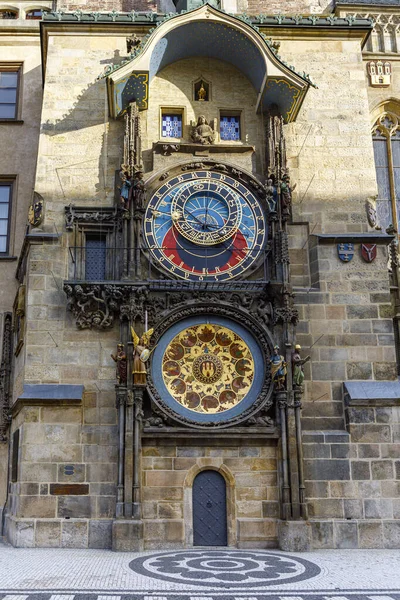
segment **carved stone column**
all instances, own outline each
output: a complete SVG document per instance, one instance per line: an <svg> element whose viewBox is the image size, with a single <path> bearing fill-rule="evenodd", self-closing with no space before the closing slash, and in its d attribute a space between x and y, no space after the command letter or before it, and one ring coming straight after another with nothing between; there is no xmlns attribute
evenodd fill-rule
<svg viewBox="0 0 400 600"><path fill-rule="evenodd" d="M144 386L135 386L133 391L134 397L134 447L133 470L133 518L137 520L141 520L141 471L140 467L141 463L141 440L143 412L143 398Z"/></svg>
<svg viewBox="0 0 400 600"><path fill-rule="evenodd" d="M301 403L303 391L302 387L294 387L294 406L296 430L297 457L298 461L298 480L299 490L300 514L301 518L306 519L308 518L304 478L303 452L302 441L301 414L302 403Z"/></svg>
<svg viewBox="0 0 400 600"><path fill-rule="evenodd" d="M290 491L289 474L288 451L287 428L287 420L286 416L287 408L287 391L276 392L276 399L279 411L279 415L281 428L281 450L282 472L283 479L282 484L282 519L287 520L291 518Z"/></svg>
<svg viewBox="0 0 400 600"><path fill-rule="evenodd" d="M116 514L116 518L122 518L124 515L124 449L125 427L125 408L127 396L127 389L116 386L116 396L118 415L118 472L117 491Z"/></svg>
<svg viewBox="0 0 400 600"><path fill-rule="evenodd" d="M133 417L134 411L133 404L134 406L133 392L129 389L127 393L125 420L125 441L124 464L124 516L131 519L133 512L132 504L133 500L132 489L133 491L133 443L134 439L133 430Z"/></svg>

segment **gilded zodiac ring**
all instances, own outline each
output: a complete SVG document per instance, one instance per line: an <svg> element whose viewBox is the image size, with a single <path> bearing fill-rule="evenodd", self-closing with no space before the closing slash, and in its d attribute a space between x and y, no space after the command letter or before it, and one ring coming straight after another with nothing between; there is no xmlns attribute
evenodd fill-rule
<svg viewBox="0 0 400 600"><path fill-rule="evenodd" d="M215 324L201 323L179 331L171 340L165 349L162 364L162 374L164 383L172 398L186 409L197 413L210 414L222 413L234 407L246 398L253 384L255 369L254 357L246 342L230 328Z"/></svg>
<svg viewBox="0 0 400 600"><path fill-rule="evenodd" d="M223 371L223 366L221 360L216 356L208 354L202 354L194 360L193 365L192 372L195 378L202 383L209 384L217 382L221 378Z"/></svg>

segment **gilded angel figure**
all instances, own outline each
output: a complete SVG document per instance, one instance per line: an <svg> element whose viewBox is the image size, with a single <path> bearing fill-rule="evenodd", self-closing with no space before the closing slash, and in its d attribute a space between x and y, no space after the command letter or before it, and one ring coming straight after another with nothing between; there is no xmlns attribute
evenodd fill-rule
<svg viewBox="0 0 400 600"><path fill-rule="evenodd" d="M151 337L154 331L154 327L147 331L139 338L132 326L131 331L134 346L133 355L133 381L134 385L146 385L147 370L146 369L146 362L150 355L150 351L148 348Z"/></svg>

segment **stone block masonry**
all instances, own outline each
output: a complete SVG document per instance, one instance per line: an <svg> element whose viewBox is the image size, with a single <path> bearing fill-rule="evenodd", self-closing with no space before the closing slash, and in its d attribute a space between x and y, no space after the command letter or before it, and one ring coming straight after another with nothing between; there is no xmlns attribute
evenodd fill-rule
<svg viewBox="0 0 400 600"><path fill-rule="evenodd" d="M314 548L390 548L399 547L400 542L398 520L400 516L400 424L400 407L397 400L394 406L364 406L348 406L345 411L347 431L308 431L303 434L303 443L305 462L306 493L308 500L308 509L312 527Z"/></svg>
<svg viewBox="0 0 400 600"><path fill-rule="evenodd" d="M228 544L240 547L277 547L277 522L280 516L277 465L277 449L275 440L264 440L262 444L254 442L241 445L233 443L228 446L215 442L211 445L211 439L199 439L196 447L183 440L180 445L167 439L161 440L155 446L154 439L145 439L142 454L143 488L142 494L143 504L144 549L152 549L191 546L192 500L192 484L196 474L203 470L210 469L219 471L223 476L227 485L228 531Z"/></svg>

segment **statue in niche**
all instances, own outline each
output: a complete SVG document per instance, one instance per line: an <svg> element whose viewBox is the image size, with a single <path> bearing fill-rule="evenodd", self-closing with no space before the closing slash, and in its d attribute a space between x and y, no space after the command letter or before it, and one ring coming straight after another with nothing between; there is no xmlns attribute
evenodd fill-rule
<svg viewBox="0 0 400 600"><path fill-rule="evenodd" d="M43 207L44 203L43 198L40 194L34 191L33 195L33 199L31 204L29 208L28 216L28 220L29 224L33 227L38 227L42 223L43 217Z"/></svg>
<svg viewBox="0 0 400 600"><path fill-rule="evenodd" d="M292 190L290 186L290 178L288 174L284 174L282 178L281 185L281 206L282 216L285 221L290 217L291 212L292 196Z"/></svg>
<svg viewBox="0 0 400 600"><path fill-rule="evenodd" d="M277 190L275 185L274 184L274 179L272 175L267 181L264 187L266 196L266 198L269 208L270 212L276 213L277 197Z"/></svg>
<svg viewBox="0 0 400 600"><path fill-rule="evenodd" d="M125 352L123 343L119 343L117 346L117 351L116 355L112 354L111 353L111 357L116 364L116 379L118 385L126 385L127 381L127 357Z"/></svg>
<svg viewBox="0 0 400 600"><path fill-rule="evenodd" d="M205 101L207 96L207 93L204 87L203 82L201 82L201 85L199 89L197 94L198 98L196 98L200 101Z"/></svg>
<svg viewBox="0 0 400 600"><path fill-rule="evenodd" d="M153 328L147 331L139 338L132 326L131 331L134 346L133 355L133 384L141 386L146 385L147 376L146 363L150 355L150 351L148 348L149 343L154 330Z"/></svg>
<svg viewBox="0 0 400 600"><path fill-rule="evenodd" d="M135 172L132 186L130 191L130 195L133 200L133 206L135 210L140 209L138 210L144 209L145 203L145 187L144 176L143 171L139 169Z"/></svg>
<svg viewBox="0 0 400 600"><path fill-rule="evenodd" d="M269 360L271 368L271 372L272 380L274 384L276 391L281 391L285 389L285 384L287 372L287 364L284 359L284 356L280 355L280 351L279 346L275 345L274 347L274 351Z"/></svg>
<svg viewBox="0 0 400 600"><path fill-rule="evenodd" d="M366 201L366 206L367 216L368 222L370 226L377 230L381 230L382 228L378 223L376 205L376 198L378 197L372 197Z"/></svg>
<svg viewBox="0 0 400 600"><path fill-rule="evenodd" d="M297 344L292 354L293 376L293 385L296 387L302 387L304 379L304 372L303 365L310 360L310 356L305 357L307 358L302 359L300 355L301 346Z"/></svg>
<svg viewBox="0 0 400 600"><path fill-rule="evenodd" d="M119 174L122 182L122 186L120 188L120 200L121 206L124 210L128 210L129 208L130 192L132 184L131 178L128 171L126 169L125 165L121 165L121 170Z"/></svg>
<svg viewBox="0 0 400 600"><path fill-rule="evenodd" d="M191 137L194 142L204 145L210 145L214 143L215 139L215 132L209 124L206 119L205 115L199 115L196 126L194 126Z"/></svg>

